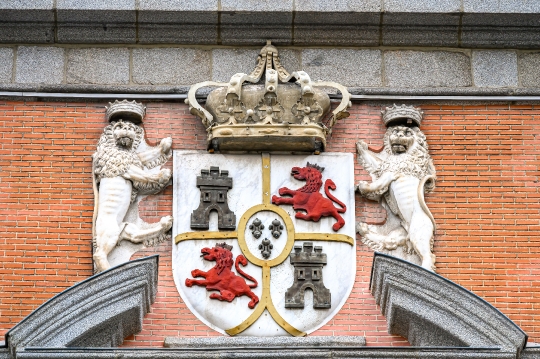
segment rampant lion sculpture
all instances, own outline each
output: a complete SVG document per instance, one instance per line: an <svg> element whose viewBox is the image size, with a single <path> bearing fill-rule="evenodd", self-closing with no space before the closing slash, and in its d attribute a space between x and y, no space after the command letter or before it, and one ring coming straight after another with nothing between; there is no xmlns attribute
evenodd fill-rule
<svg viewBox="0 0 540 359"><path fill-rule="evenodd" d="M375 226L362 223L357 223L357 232L363 236L362 241L371 248L378 251L394 251L400 246L405 254L418 254L423 268L435 271L435 256L433 252L433 237L435 229L435 221L424 200L424 191L430 191L434 190L435 170L429 154L425 136L418 127L399 126L389 126L384 137L384 150L378 154L368 150L367 144L361 140L357 144L357 150L361 164L370 174L373 179L371 183L360 181L356 188L363 197L373 200L382 200L383 207L387 210L388 217L386 223L381 226ZM412 111L410 107L397 107L398 109Z"/></svg>
<svg viewBox="0 0 540 359"><path fill-rule="evenodd" d="M233 261L232 246L222 243L212 248L205 247L201 250L202 256L205 260L212 261L216 261L216 265L213 268L206 272L196 269L190 272L193 277L204 277L204 280L186 279L184 284L188 287L195 285L206 287L207 291L217 290L221 293L212 293L209 298L232 302L235 298L245 295L252 299L247 305L252 310L259 301L258 296L253 293L251 289L258 286L258 282L251 276L242 271L238 264L245 266L249 263L243 255L238 255L235 262ZM253 282L249 284L241 277L237 275L231 270L234 262L236 271L244 277Z"/></svg>
<svg viewBox="0 0 540 359"><path fill-rule="evenodd" d="M321 172L325 169L308 162L306 167L292 167L291 175L297 180L306 181L306 185L296 190L292 190L286 187L280 188L278 192L281 196L287 195L292 196L292 198L272 196L272 203L279 205L283 204L292 205L295 211L303 210L307 213L296 212L295 217L299 219L318 222L321 217L333 217L338 221L331 227L336 232L346 224L340 213L346 213L346 205L331 194L329 189L335 190L337 185L330 179L326 180L324 186L325 193L328 198L323 197L319 191L323 184ZM341 208L335 207L332 201L336 202Z"/></svg>
<svg viewBox="0 0 540 359"><path fill-rule="evenodd" d="M137 152L138 147L144 139L144 130L139 126L129 121L120 120L112 122L105 128L97 146L97 150L93 156L93 170L95 201L93 224L94 258L97 273L109 268L108 254L123 240L151 245L166 239L166 232L172 227L172 216L163 217L158 223L143 223L139 225L126 221L125 217L131 204L135 201L138 194L156 194L168 185L171 174L170 169L164 169L157 172L148 170L166 163L171 155L172 138L164 138L158 146Z"/></svg>

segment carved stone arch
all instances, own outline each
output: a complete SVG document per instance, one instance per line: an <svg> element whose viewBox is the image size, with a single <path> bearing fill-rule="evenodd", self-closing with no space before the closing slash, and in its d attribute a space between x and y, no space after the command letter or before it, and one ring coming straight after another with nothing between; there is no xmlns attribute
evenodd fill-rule
<svg viewBox="0 0 540 359"><path fill-rule="evenodd" d="M78 347L112 347L121 344L124 338L141 330L144 315L150 310L150 305L155 301L158 277L158 256L156 255L125 263L95 275L71 287L52 298L35 310L6 334L6 343L12 356L15 357L17 351L29 347L47 348Z"/></svg>
<svg viewBox="0 0 540 359"><path fill-rule="evenodd" d="M441 276L409 262L385 254L375 253L371 277L371 291L387 320L389 333L404 336L413 346L491 348L518 356L527 343L527 336L515 323L486 301L473 293Z"/></svg>

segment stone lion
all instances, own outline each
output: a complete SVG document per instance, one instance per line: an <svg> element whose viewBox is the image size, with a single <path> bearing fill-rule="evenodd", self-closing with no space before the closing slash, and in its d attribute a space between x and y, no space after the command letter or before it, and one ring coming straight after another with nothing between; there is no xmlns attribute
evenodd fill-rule
<svg viewBox="0 0 540 359"><path fill-rule="evenodd" d="M167 237L166 233L172 226L172 216L162 217L159 222L151 224L147 223L137 224L127 221L125 217L131 204L136 200L138 194L156 194L168 185L171 174L170 169L163 169L156 172L149 170L165 163L172 156L171 149L172 141L170 137L164 138L158 146L137 152L138 147L144 140L144 129L129 121L118 120L113 122L105 128L97 146L97 150L93 156L93 167L95 202L93 226L94 252L93 256L97 273L109 268L108 254L123 240L150 245L163 241Z"/></svg>
<svg viewBox="0 0 540 359"><path fill-rule="evenodd" d="M381 201L383 206L387 211L388 217L386 223L381 226L368 225L361 222L357 224L357 232L363 237L361 241L374 250L390 252L402 247L404 254L416 253L420 259L422 267L435 271L435 256L433 252L433 237L436 226L434 219L424 200L424 191L433 191L435 179L435 169L428 151L428 147L425 136L418 127L412 127L397 125L388 128L384 137L384 150L380 153L376 153L369 150L367 144L361 140L357 144L357 150L359 161L372 177L373 182L360 181L356 188L362 196L371 200Z"/></svg>

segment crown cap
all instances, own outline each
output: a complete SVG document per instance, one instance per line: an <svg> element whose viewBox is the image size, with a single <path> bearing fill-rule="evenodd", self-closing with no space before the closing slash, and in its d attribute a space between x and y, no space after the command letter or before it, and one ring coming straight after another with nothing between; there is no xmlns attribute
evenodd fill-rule
<svg viewBox="0 0 540 359"><path fill-rule="evenodd" d="M417 125L415 126L420 126L424 113L418 108L414 108L414 106L407 106L404 104L399 107L395 104L391 107L387 107L385 111L381 111L383 118L384 123L387 127L392 124L399 122L409 124L413 123Z"/></svg>
<svg viewBox="0 0 540 359"><path fill-rule="evenodd" d="M121 119L132 122L136 124L142 123L145 116L146 107L142 103L138 103L134 100L130 102L126 100L120 101L117 100L113 103L109 103L109 106L107 108L106 115L109 122Z"/></svg>

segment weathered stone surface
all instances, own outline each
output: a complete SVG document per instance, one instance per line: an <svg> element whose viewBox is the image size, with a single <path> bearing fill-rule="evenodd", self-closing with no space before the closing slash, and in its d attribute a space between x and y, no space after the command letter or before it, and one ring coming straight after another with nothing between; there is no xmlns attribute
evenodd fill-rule
<svg viewBox="0 0 540 359"><path fill-rule="evenodd" d="M487 50L482 50L478 51L473 51L472 58L472 65L474 85L478 87L513 87L518 86L518 78L517 55L515 51Z"/></svg>
<svg viewBox="0 0 540 359"><path fill-rule="evenodd" d="M59 8L57 11L57 37L59 43L135 43L136 39L136 14L135 10L128 10L122 9L122 2L116 6L110 6L113 9L91 10L87 10L67 7L68 3L65 8ZM115 9L117 7L121 9Z"/></svg>
<svg viewBox="0 0 540 359"><path fill-rule="evenodd" d="M331 347L360 347L366 345L365 337L357 336L318 336L296 337L289 337L279 336L277 337L218 337L206 338L184 337L166 337L164 341L164 347L173 348L187 348L238 347L244 346L253 347L264 347L268 348L277 347L314 347L318 346Z"/></svg>
<svg viewBox="0 0 540 359"><path fill-rule="evenodd" d="M377 50L330 49L307 49L302 51L302 64L303 70L307 72L313 81L323 80L336 82L346 86L379 86L382 84L381 77L381 52Z"/></svg>
<svg viewBox="0 0 540 359"><path fill-rule="evenodd" d="M292 11L271 11L271 7L265 12L263 6L263 11L245 11L225 10L221 13L220 32L220 39L222 44L249 45L259 45L265 43L266 40L271 40L274 45L288 45L292 43L292 24L293 16ZM235 7L231 5L226 9L234 9ZM276 5L281 2L275 2Z"/></svg>
<svg viewBox="0 0 540 359"><path fill-rule="evenodd" d="M150 305L155 299L157 289L158 257L152 256L129 262L94 276L67 289L38 308L7 333L7 345L12 356L18 349L29 347L108 347L120 345L124 338L141 330L143 316L150 310Z"/></svg>
<svg viewBox="0 0 540 359"><path fill-rule="evenodd" d="M371 290L375 298L387 320L389 333L406 337L412 346L429 346L493 348L500 348L500 353L508 353L518 357L527 340L526 334L514 323L486 301L454 283L420 267L388 255L375 253L371 281Z"/></svg>
<svg viewBox="0 0 540 359"><path fill-rule="evenodd" d="M54 7L54 0L34 0L30 1L10 0L4 0L0 2L0 9L24 10L31 9L35 10L50 9L52 10Z"/></svg>
<svg viewBox="0 0 540 359"><path fill-rule="evenodd" d="M387 51L384 53L385 69L385 85L391 87L456 87L471 86L471 80L470 59L466 54L459 52L437 51L424 52L422 51Z"/></svg>
<svg viewBox="0 0 540 359"><path fill-rule="evenodd" d="M56 9L63 9L92 10L135 10L135 0L117 0L113 1L107 0L56 0Z"/></svg>
<svg viewBox="0 0 540 359"><path fill-rule="evenodd" d="M159 84L190 85L198 82L210 80L211 76L211 64L210 51L196 49L182 48L158 48L154 49L132 49L133 65L132 79L136 84L150 84L154 85Z"/></svg>
<svg viewBox="0 0 540 359"><path fill-rule="evenodd" d="M20 46L17 53L15 81L19 83L41 83L58 84L63 81L64 63L64 49L55 47Z"/></svg>
<svg viewBox="0 0 540 359"><path fill-rule="evenodd" d="M385 12L410 12L433 13L440 13L459 12L461 7L461 0L383 0L384 8Z"/></svg>
<svg viewBox="0 0 540 359"><path fill-rule="evenodd" d="M249 74L253 71L257 62L257 56L261 50L251 49L214 49L212 52L212 81L228 82L232 75L241 72ZM279 54L281 62L285 69L291 73L301 69L301 63L300 59L301 55L300 51L296 50L279 50Z"/></svg>
<svg viewBox="0 0 540 359"><path fill-rule="evenodd" d="M67 68L66 79L67 83L110 84L129 84L129 49L125 48L84 48L82 49L69 49L67 55Z"/></svg>
<svg viewBox="0 0 540 359"><path fill-rule="evenodd" d="M388 13L383 16L382 40L384 45L393 46L445 46L458 47L458 38L459 14L432 14ZM431 31L425 31L428 26Z"/></svg>
<svg viewBox="0 0 540 359"><path fill-rule="evenodd" d="M338 358L381 359L509 359L517 359L513 353L502 353L495 349L461 348L416 348L400 347L370 348L348 347L340 348L312 347L299 350L295 348L281 348L277 349L267 348L238 348L205 350L191 349L154 349L130 348L108 349L104 348L90 349L59 348L55 349L36 349L28 348L17 354L17 359L94 359L115 358L119 357L127 359L206 359L227 358L250 359L266 359L270 358L289 359Z"/></svg>
<svg viewBox="0 0 540 359"><path fill-rule="evenodd" d="M381 0L343 0L323 1L301 0L296 0L294 5L297 12L326 12L331 13L336 12L340 12L344 13L351 12L365 13L370 12L379 12L381 9Z"/></svg>
<svg viewBox="0 0 540 359"><path fill-rule="evenodd" d="M216 44L218 41L218 33L217 28L218 16L217 11L210 11L205 8L206 3L204 0L200 6L201 10L185 11L166 10L168 11L151 10L139 11L138 22L138 37L139 43L198 44ZM147 4L149 8L158 7L156 4ZM198 2L191 2L190 3L195 4ZM170 8L176 8L170 5Z"/></svg>
<svg viewBox="0 0 540 359"><path fill-rule="evenodd" d="M201 0L197 1L175 0L169 0L165 1L161 0L139 0L139 4L138 8L143 11L147 10L166 11L189 11L187 12L196 11L218 11L218 0Z"/></svg>
<svg viewBox="0 0 540 359"><path fill-rule="evenodd" d="M523 53L519 55L518 60L519 75L520 81L520 85L524 87L540 87L540 52L533 52L531 53Z"/></svg>
<svg viewBox="0 0 540 359"><path fill-rule="evenodd" d="M462 15L461 40L461 47L486 48L532 48L540 46L540 33L538 24L540 20L540 14L484 13L471 13Z"/></svg>
<svg viewBox="0 0 540 359"><path fill-rule="evenodd" d="M463 4L463 11L469 13L536 13L540 12L540 2L536 1L506 0L504 1L494 0L484 0L480 1L476 0L462 0Z"/></svg>
<svg viewBox="0 0 540 359"><path fill-rule="evenodd" d="M14 52L14 48L0 48L0 83L10 83L12 79L13 62Z"/></svg>
<svg viewBox="0 0 540 359"><path fill-rule="evenodd" d="M522 352L521 359L540 359L540 347L528 347Z"/></svg>
<svg viewBox="0 0 540 359"><path fill-rule="evenodd" d="M380 22L380 14L376 12L365 13L361 12L329 12L303 11L295 13L294 30L294 45L301 45L364 46L375 46L379 45L380 30L379 26ZM324 2L316 2L321 3L332 4Z"/></svg>

